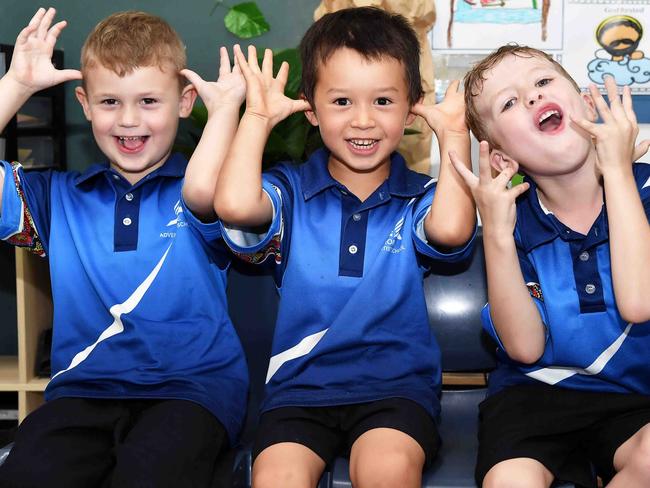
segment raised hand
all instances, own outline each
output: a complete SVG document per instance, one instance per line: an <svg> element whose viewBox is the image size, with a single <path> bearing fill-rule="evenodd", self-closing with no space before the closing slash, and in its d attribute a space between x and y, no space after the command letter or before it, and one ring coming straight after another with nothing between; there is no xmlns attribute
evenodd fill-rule
<svg viewBox="0 0 650 488"><path fill-rule="evenodd" d="M239 46L235 44L234 51L237 62L246 81L246 114L264 119L272 127L293 113L310 109L309 103L304 100L294 100L284 95L284 89L288 79L289 66L287 62L282 63L276 77L273 77L273 62L272 51L266 48L261 70L258 63L256 49L253 45L248 47L248 60L244 55Z"/></svg>
<svg viewBox="0 0 650 488"><path fill-rule="evenodd" d="M598 167L603 174L612 169L630 169L633 161L642 156L648 149L650 141L644 141L635 148L635 143L639 130L635 114L633 109L630 89L627 85L623 88L622 97L618 95L618 90L614 79L609 76L604 79L609 101L609 107L594 83L590 85L589 89L596 108L602 120L600 124L584 119L572 120L580 127L592 136L595 142L598 159Z"/></svg>
<svg viewBox="0 0 650 488"><path fill-rule="evenodd" d="M459 91L459 80L454 80L448 87L442 102L432 105L426 105L421 102L416 103L410 111L414 114L423 117L434 132L440 137L443 131L455 132L466 136L469 130L465 121L465 106L463 93Z"/></svg>
<svg viewBox="0 0 650 488"><path fill-rule="evenodd" d="M70 80L81 79L80 71L71 69L59 70L54 67L51 60L55 44L59 35L66 25L66 21L60 21L52 26L52 22L56 12L54 8L45 9L40 7L27 26L21 31L17 37L10 67L6 76L18 83L25 91L32 93Z"/></svg>
<svg viewBox="0 0 650 488"><path fill-rule="evenodd" d="M181 74L187 78L194 86L206 107L209 115L220 107L227 106L235 106L238 108L245 99L246 89L246 82L236 61L231 70L231 66L228 51L225 47L220 47L220 62L218 78L216 82L211 82L203 80L198 74L191 70L187 69L181 70Z"/></svg>
<svg viewBox="0 0 650 488"><path fill-rule="evenodd" d="M497 236L511 236L516 222L516 198L529 189L529 183L523 183L508 189L508 183L517 171L518 165L511 161L496 177L492 178L490 163L489 144L485 141L481 141L479 152L479 176L474 175L453 152L449 154L452 164L468 186L477 205L485 232Z"/></svg>

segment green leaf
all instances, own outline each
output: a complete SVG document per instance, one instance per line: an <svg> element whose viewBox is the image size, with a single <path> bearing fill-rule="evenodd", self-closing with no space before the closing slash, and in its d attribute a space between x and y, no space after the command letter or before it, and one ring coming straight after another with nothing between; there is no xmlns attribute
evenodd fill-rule
<svg viewBox="0 0 650 488"><path fill-rule="evenodd" d="M282 63L286 61L289 65L289 71L288 80L285 89L285 94L291 98L297 99L299 93L301 78L301 72L302 68L299 51L295 48L289 48L274 53L274 65L277 71Z"/></svg>
<svg viewBox="0 0 650 488"><path fill-rule="evenodd" d="M230 8L224 19L224 23L227 30L238 37L245 39L259 36L270 30L269 25L261 12L255 2L244 2L236 5Z"/></svg>
<svg viewBox="0 0 650 488"><path fill-rule="evenodd" d="M194 106L191 113L189 118L194 126L201 129L205 126L207 122L208 116L207 108L201 103L197 101Z"/></svg>

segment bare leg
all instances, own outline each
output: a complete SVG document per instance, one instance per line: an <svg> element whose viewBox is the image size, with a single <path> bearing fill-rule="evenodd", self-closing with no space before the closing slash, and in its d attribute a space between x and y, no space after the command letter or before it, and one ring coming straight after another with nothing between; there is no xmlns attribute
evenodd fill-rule
<svg viewBox="0 0 650 488"><path fill-rule="evenodd" d="M261 452L254 461L252 476L252 488L315 488L325 468L325 462L315 453L305 446L295 443L286 442L272 445Z"/></svg>
<svg viewBox="0 0 650 488"><path fill-rule="evenodd" d="M608 485L609 488L624 488L647 487L650 479L650 424L646 424L616 450L613 461L617 474Z"/></svg>
<svg viewBox="0 0 650 488"><path fill-rule="evenodd" d="M422 471L425 460L425 454L421 447L412 437L396 429L384 428L376 428L366 432L357 439L352 446L350 460L350 475L352 483L355 488L417 488L421 486Z"/></svg>
<svg viewBox="0 0 650 488"><path fill-rule="evenodd" d="M542 464L538 461L530 458L515 458L498 463L489 470L483 481L482 488L549 488L555 476Z"/></svg>

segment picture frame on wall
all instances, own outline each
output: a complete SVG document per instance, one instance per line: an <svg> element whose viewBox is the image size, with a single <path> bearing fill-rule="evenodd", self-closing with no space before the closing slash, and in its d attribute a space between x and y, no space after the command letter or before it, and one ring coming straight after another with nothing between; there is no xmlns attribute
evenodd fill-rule
<svg viewBox="0 0 650 488"><path fill-rule="evenodd" d="M474 63L501 45L511 42L544 50L563 65L582 89L586 90L591 83L596 84L604 94L604 76L613 76L619 86L629 86L632 92L634 107L639 123L650 123L650 37L642 32L650 32L650 0L435 0L438 17L430 35L431 46L435 67L436 87L443 95L445 86L452 79L461 78Z"/></svg>

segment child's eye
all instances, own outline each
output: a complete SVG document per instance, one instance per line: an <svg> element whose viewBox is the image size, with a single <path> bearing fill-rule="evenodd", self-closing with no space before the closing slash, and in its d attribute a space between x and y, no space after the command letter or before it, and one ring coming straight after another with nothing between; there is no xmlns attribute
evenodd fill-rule
<svg viewBox="0 0 650 488"><path fill-rule="evenodd" d="M376 100L376 104L382 106L386 106L392 104L392 102L390 99L383 97L381 97Z"/></svg>
<svg viewBox="0 0 650 488"><path fill-rule="evenodd" d="M103 99L100 103L103 105L108 105L110 106L117 105L118 101L116 99L108 98L107 99Z"/></svg>
<svg viewBox="0 0 650 488"><path fill-rule="evenodd" d="M153 104L157 102L157 100L153 98L144 98L143 97L142 102L144 105L148 105Z"/></svg>
<svg viewBox="0 0 650 488"><path fill-rule="evenodd" d="M503 112L513 107L515 103L515 99L513 98L509 99L508 99L503 106L502 111Z"/></svg>
<svg viewBox="0 0 650 488"><path fill-rule="evenodd" d="M546 85L550 83L553 80L549 78L544 78L537 81L536 85L537 87L541 87Z"/></svg>
<svg viewBox="0 0 650 488"><path fill-rule="evenodd" d="M344 106L350 105L350 100L346 98L337 98L334 102L335 105Z"/></svg>

